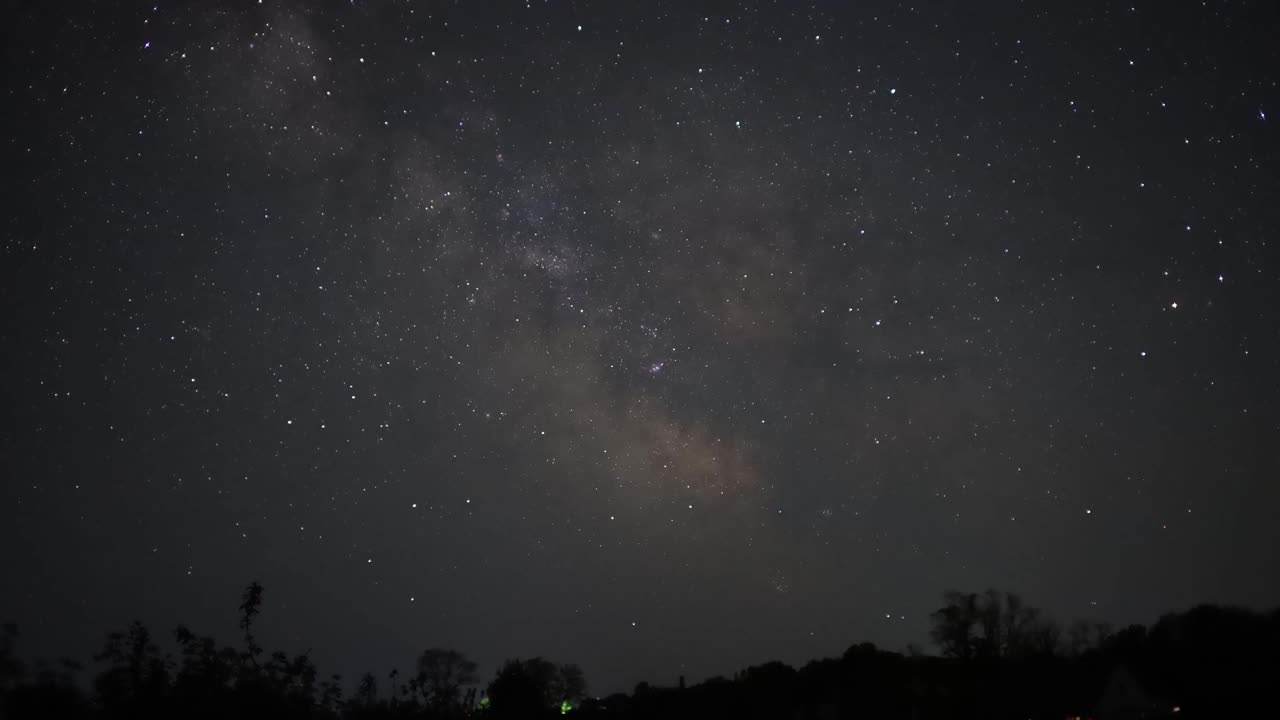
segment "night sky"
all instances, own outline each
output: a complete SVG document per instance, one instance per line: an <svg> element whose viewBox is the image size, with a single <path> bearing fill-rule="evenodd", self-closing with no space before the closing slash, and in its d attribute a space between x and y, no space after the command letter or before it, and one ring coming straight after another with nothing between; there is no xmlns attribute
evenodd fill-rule
<svg viewBox="0 0 1280 720"><path fill-rule="evenodd" d="M3 15L0 471L0 618L19 622L26 655L90 657L107 632L139 617L164 637L178 621L233 643L240 589L256 578L266 589L258 639L269 649L308 650L323 673L406 670L424 647L457 647L477 660L486 679L503 658L538 654L583 665L592 693L722 674L775 657L795 664L867 640L895 650L926 640L943 589L1010 589L1064 621L1144 622L1204 600L1270 608L1280 602L1280 165L1280 16L1273 2L1102 3L282 2L7 3Z"/></svg>

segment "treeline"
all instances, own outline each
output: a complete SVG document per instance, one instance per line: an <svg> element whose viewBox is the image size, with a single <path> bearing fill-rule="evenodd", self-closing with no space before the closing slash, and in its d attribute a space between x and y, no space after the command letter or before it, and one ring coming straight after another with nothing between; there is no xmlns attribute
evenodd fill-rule
<svg viewBox="0 0 1280 720"><path fill-rule="evenodd" d="M632 693L590 698L582 669L541 658L507 660L487 683L479 683L476 665L456 649L425 649L411 670L361 676L347 694L341 676L322 676L306 654L266 653L254 635L264 589L255 582L245 589L239 609L242 638L238 646L223 646L180 625L167 652L141 622L109 636L94 660L98 668L88 692L77 678L83 668L69 659L30 670L17 657L17 629L9 624L0 635L0 718L311 718L532 719L562 715L625 719L670 718L813 718L1094 718L1224 717L1274 706L1280 682L1280 610L1264 615L1241 609L1205 605L1164 617L1150 627L1135 625L1115 631L1106 625L1079 623L1064 628L1011 592L945 593L943 605L932 615L930 636L941 655L888 652L867 643L852 646L840 657L812 661L798 669L775 661L689 686L655 687L642 682Z"/></svg>

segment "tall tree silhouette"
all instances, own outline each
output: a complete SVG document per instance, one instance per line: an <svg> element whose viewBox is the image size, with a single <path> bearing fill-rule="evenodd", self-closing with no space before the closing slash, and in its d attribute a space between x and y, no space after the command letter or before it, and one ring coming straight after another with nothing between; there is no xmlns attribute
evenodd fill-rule
<svg viewBox="0 0 1280 720"><path fill-rule="evenodd" d="M945 656L967 659L974 657L977 647L976 627L979 620L978 595L950 590L944 593L944 604L930 616L933 624L931 631L931 638Z"/></svg>
<svg viewBox="0 0 1280 720"><path fill-rule="evenodd" d="M944 595L944 605L931 615L931 637L944 656L965 659L978 657L995 658L1012 658L1034 655L1044 656L1059 653L1062 631L1060 625L1048 618L1037 608L1027 605L1019 595L990 589L982 594L947 591Z"/></svg>
<svg viewBox="0 0 1280 720"><path fill-rule="evenodd" d="M475 682L476 665L460 652L448 649L432 648L422 652L417 661L417 686L427 705L438 712L448 712L456 708L459 704L462 688Z"/></svg>
<svg viewBox="0 0 1280 720"><path fill-rule="evenodd" d="M263 588L258 582L254 581L244 591L240 608L240 619L239 626L243 632L246 650L245 657L251 664L257 667L257 658L262 652L262 648L257 645L252 629L254 621L260 610L262 599Z"/></svg>

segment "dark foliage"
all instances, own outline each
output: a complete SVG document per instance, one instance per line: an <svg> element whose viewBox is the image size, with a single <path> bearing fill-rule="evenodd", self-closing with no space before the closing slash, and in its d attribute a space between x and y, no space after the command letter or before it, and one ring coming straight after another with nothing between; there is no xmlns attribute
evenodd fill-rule
<svg viewBox="0 0 1280 720"><path fill-rule="evenodd" d="M486 710L498 718L533 718L550 716L569 711L569 707L576 707L585 693L585 680L582 672L576 665L557 665L543 658L538 657L526 660L508 660L500 669L488 688Z"/></svg>
<svg viewBox="0 0 1280 720"><path fill-rule="evenodd" d="M1273 688L1280 687L1280 610L1264 615L1241 609L1205 605L1163 617L1151 627L1136 625L1113 632L1108 626L1077 622L1065 630L1016 595L990 590L984 593L947 592L932 619L931 635L941 656L883 651L868 643L853 645L840 657L815 660L798 669L775 661L695 684L664 688L642 683L631 693L588 699L582 669L541 658L507 660L480 694L474 663L456 650L430 648L419 656L415 672L406 679L394 668L384 677L365 673L347 698L339 675L322 680L307 655L266 654L254 638L254 626L263 605L264 589L255 582L245 589L239 609L244 648L225 647L180 625L172 634L174 652L165 652L141 621L110 635L95 659L100 666L89 691L75 679L81 668L72 660L29 666L17 658L18 629L7 624L0 635L0 718L370 718L549 718L564 714L624 720L655 718L954 718L1201 718L1243 716L1272 702Z"/></svg>

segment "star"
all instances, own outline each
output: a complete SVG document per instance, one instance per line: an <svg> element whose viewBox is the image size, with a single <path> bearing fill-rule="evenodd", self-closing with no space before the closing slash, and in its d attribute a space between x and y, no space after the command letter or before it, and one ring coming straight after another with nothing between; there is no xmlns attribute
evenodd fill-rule
<svg viewBox="0 0 1280 720"><path fill-rule="evenodd" d="M253 636L294 658L311 647L319 678L341 673L352 713L361 676L413 662L430 646L453 646L476 661L479 694L508 657L581 664L594 697L656 684L639 708L691 698L656 685L733 675L771 655L797 666L869 640L891 650L929 640L943 592L1013 591L1059 623L1158 623L1174 597L1269 610L1275 600L1268 508L1280 506L1280 485L1259 480L1275 463L1258 432L1274 426L1277 283L1273 203L1279 155L1265 111L1275 92L1263 3L1220 3L1196 13L1161 4L1105 12L1089 4L1038 3L1034 15L893 12L864 3L770 3L710 10L667 0L642 5L545 3L316 3L276 0L221 14L191 3L121 3L105 14L82 2L9 15L6 115L6 241L0 244L0 287L8 291L3 338L5 483L0 522L14 540L4 567L23 589L4 598L30 660L57 652L88 660L103 647L108 616L147 620L160 655L175 654L168 618L234 646L242 636L226 624L250 581L265 587ZM379 617L364 633L336 626L355 607ZM94 674L73 682L106 715ZM375 695L408 703L401 678ZM1149 583L1108 582L1140 565ZM1054 683L1077 676L1065 655ZM991 552L992 527L1009 552ZM855 616L890 621L859 629Z"/></svg>

